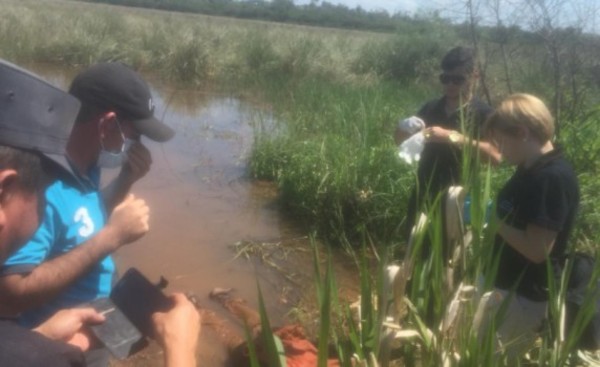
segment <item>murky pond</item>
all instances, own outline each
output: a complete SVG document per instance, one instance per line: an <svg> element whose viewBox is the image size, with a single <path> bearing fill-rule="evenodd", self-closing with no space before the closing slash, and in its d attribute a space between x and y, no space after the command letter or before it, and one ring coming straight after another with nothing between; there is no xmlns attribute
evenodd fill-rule
<svg viewBox="0 0 600 367"><path fill-rule="evenodd" d="M280 319L287 308L285 285L259 263L234 256L242 249L233 245L254 242L276 242L289 235L279 219L276 206L270 205L275 197L272 185L251 182L246 176L245 160L252 143L252 122L258 112L234 98L186 92L182 100L177 99L177 94L171 96L168 104L155 90L157 113L172 125L178 133L168 144L148 144L153 156L153 169L133 190L135 194L147 200L151 209L151 231L143 239L119 251L116 257L120 270L134 265L149 277L156 279L163 274L170 282L170 289L188 291L197 294L203 307L213 307L206 294L214 287L234 287L238 295L252 302L256 297L256 277L262 278L270 312L275 320ZM211 361L211 365L217 365L223 353L217 340L204 338L202 357Z"/></svg>
<svg viewBox="0 0 600 367"><path fill-rule="evenodd" d="M202 306L227 317L207 296L214 287L231 287L252 306L257 305L257 278L261 285L271 319L274 324L282 322L285 314L302 296L302 286L310 282L312 271L310 248L305 236L281 219L276 202L276 191L272 184L254 181L248 178L246 162L253 143L253 123L272 124L273 118L267 110L257 108L233 97L180 89L151 82L156 108L156 114L176 130L175 139L163 144L145 141L152 154L153 162L151 172L134 186L133 193L147 200L151 209L151 229L144 238L119 250L115 255L118 268L122 272L129 267L137 267L153 281L164 275L170 281L168 290L190 291L196 294ZM219 366L224 364L224 350L217 338L204 326L200 351L200 365ZM66 88L76 71L29 65L27 67L45 77L54 84ZM118 365L161 365L158 348L152 348L132 360ZM116 173L108 171L103 177L109 181Z"/></svg>

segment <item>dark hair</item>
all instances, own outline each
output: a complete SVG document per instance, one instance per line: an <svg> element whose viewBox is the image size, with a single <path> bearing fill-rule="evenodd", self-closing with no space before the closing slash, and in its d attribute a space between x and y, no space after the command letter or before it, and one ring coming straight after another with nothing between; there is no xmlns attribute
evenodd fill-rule
<svg viewBox="0 0 600 367"><path fill-rule="evenodd" d="M19 175L19 188L24 191L30 193L38 192L42 194L47 185L52 181L55 176L52 164L47 158L43 157L37 152L15 148L7 146L0 146L0 169L13 169L17 171Z"/></svg>
<svg viewBox="0 0 600 367"><path fill-rule="evenodd" d="M101 115L103 111L102 109L85 102L81 101L81 107L78 114L76 119L76 123L84 123L89 121Z"/></svg>
<svg viewBox="0 0 600 367"><path fill-rule="evenodd" d="M472 73L475 69L475 63L476 57L475 52L472 48L462 47L455 47L448 52L444 57L441 62L441 69L444 71L449 71L454 69L458 67L463 67L467 73Z"/></svg>

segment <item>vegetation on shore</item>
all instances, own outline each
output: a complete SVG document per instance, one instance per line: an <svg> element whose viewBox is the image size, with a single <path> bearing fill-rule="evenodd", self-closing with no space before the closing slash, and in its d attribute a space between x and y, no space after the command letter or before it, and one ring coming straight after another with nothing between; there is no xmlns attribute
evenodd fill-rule
<svg viewBox="0 0 600 367"><path fill-rule="evenodd" d="M301 5L296 5L293 0L276 0L270 1L260 0L244 1L222 0L218 1L204 0L82 0L93 2L175 11L251 19L319 26L380 31L394 31L398 23L402 21L412 21L410 17L399 13L390 16L386 10L372 11L368 12L358 6L353 9L341 4L335 4L325 1L312 0L309 4Z"/></svg>
<svg viewBox="0 0 600 367"><path fill-rule="evenodd" d="M374 78L366 73L353 73L354 56L365 46L385 42L389 36L375 33L353 32L206 16L109 6L70 1L52 0L43 3L43 12L38 1L1 0L0 20L0 57L18 62L39 62L75 66L84 66L94 62L117 60L122 61L144 72L155 73L169 81L200 87L209 84L217 84L235 90L243 83L261 84L265 75L271 79L298 79L310 75L324 79L345 82L368 81Z"/></svg>

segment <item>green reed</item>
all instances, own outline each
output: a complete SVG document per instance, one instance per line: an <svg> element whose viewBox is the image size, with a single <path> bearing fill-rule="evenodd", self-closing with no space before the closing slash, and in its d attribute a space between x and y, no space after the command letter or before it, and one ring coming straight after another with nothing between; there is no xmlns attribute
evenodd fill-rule
<svg viewBox="0 0 600 367"><path fill-rule="evenodd" d="M279 126L279 132L256 132L254 148L250 160L251 170L256 177L275 180L279 185L282 203L289 208L295 217L303 219L308 226L318 230L320 235L335 243L350 243L361 237L361 233L368 232L377 241L392 242L401 224L412 182L411 169L400 162L396 155L391 136L397 119L410 113L395 102L402 99L416 108L416 101L422 93L416 86L414 91L406 91L394 84L384 84L372 87L357 87L325 83L319 80L309 79L293 83L283 96L272 96L279 116L285 123Z"/></svg>
<svg viewBox="0 0 600 367"><path fill-rule="evenodd" d="M446 288L443 235L443 225L438 196L432 203L424 203L428 221L425 229L415 237L409 258L413 263L411 284L408 305L408 316L401 321L402 328L415 330L419 336L417 341L406 342L401 349L401 365L412 366L510 366L531 365L544 366L585 365L577 359L575 343L592 314L597 290L592 289L575 321L573 328L564 340L557 340L554 333L543 330L535 347L528 352L528 357L510 358L497 349L494 336L507 311L508 297L482 335L475 335L472 322L477 305L477 298L467 303L464 308L459 327L451 334L444 333L437 327L448 309L454 290ZM330 329L331 317L329 304L336 299L337 291L331 280L332 274L329 270L317 288L321 306L320 353L328 353L323 341L326 337L337 342L339 358L345 361L354 356L354 364L369 366L379 366L376 358L379 354L378 342L382 341L383 319L382 312L389 297L381 287L386 256L375 267L379 270L374 273L366 263L365 246L367 242L363 236L363 251L357 263L360 279L360 319L355 322L350 312L337 314L347 327ZM477 150L467 145L463 152L463 183L471 193L471 230L473 234L473 242L465 254L466 262L455 265L459 268L460 280L477 286L480 294L493 288L491 281L496 275L498 262L492 250L497 226L497 222L493 214L487 219L488 202L502 182L492 182L500 177L506 178L512 169L501 168L499 173L484 165ZM570 270L568 266L557 284L549 271L549 315L560 315L565 306L565 296ZM560 319L552 316L553 330L561 330ZM596 264L592 285L596 284L600 270L600 264ZM315 257L315 274L322 274ZM380 254L387 254L389 249L377 248ZM421 256L424 250L428 256ZM482 275L485 281L479 281Z"/></svg>
<svg viewBox="0 0 600 367"><path fill-rule="evenodd" d="M398 244L398 228L404 219L409 190L414 181L413 170L397 162L389 134L398 116L409 116L406 110L396 107L398 99L403 101L403 106L415 105L414 95L403 98L401 92L381 87L357 92L347 87L340 89L312 81L306 85L298 82L280 106L285 124L279 132L268 137L258 133L252 162L256 176L275 180L279 183L283 204L319 229L319 235L333 243L361 244L365 246ZM494 334L507 308L505 302L484 335L476 337L472 322L477 305L475 301L466 304L462 327L452 336L444 334L437 328L452 299L453 291L445 286L443 227L438 196L432 203L424 203L429 218L427 229L413 242L413 265L408 316L401 326L418 331L420 341L407 343L402 348L402 364L409 366L439 366L445 363L451 366L512 366L516 365L563 366L568 360L573 365L579 365L573 345L593 310L592 296L566 341L557 343L551 333L544 331L527 359L510 359L496 349ZM514 168L503 165L490 167L473 146L465 146L462 156L462 184L471 194L470 216L473 239L460 264L455 264L460 280L478 287L480 293L490 290L499 264L492 251L497 225L494 206L489 207L499 189L513 172ZM354 355L366 365L374 365L370 360L379 353L364 332L363 323L379 325L375 328L381 333L380 303L373 300L389 298L375 284L382 281L380 271L374 280L359 270L361 277L361 310L366 310L359 323L353 323L346 312L347 328L335 334L336 345L345 358ZM555 314L564 308L564 282L550 289L550 314ZM590 248L593 224L570 240L573 248ZM593 200L593 193L587 181L582 186L586 223L593 219L595 210L587 202ZM595 148L593 144L579 153L574 145L567 153L575 155L573 161L576 167L585 159L580 157ZM563 128L563 141L568 142L576 132L576 125ZM353 192L371 192L366 201L357 200ZM585 144L586 133L577 133L581 144ZM462 132L470 135L469 128L462 123ZM420 251L427 251L428 257L419 257ZM584 178L596 169L580 174ZM385 181L386 185L379 186L373 183ZM389 114L381 115L388 105ZM595 136L591 130L586 138ZM285 105L289 98L293 106ZM390 249L379 249L380 254ZM424 249L425 238L429 247ZM582 127L593 126L588 122ZM365 181L370 190L365 190Z"/></svg>

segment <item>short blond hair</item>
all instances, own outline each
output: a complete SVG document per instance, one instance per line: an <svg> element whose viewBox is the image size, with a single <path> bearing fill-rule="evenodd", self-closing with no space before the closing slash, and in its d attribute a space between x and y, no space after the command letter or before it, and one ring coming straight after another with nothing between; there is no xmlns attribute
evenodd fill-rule
<svg viewBox="0 0 600 367"><path fill-rule="evenodd" d="M514 135L519 127L523 126L528 128L534 137L542 143L545 143L553 138L555 129L554 118L547 107L542 100L532 95L520 93L511 95L502 101L495 111L487 120L485 126L485 130L490 133L495 130L502 131L509 134Z"/></svg>

